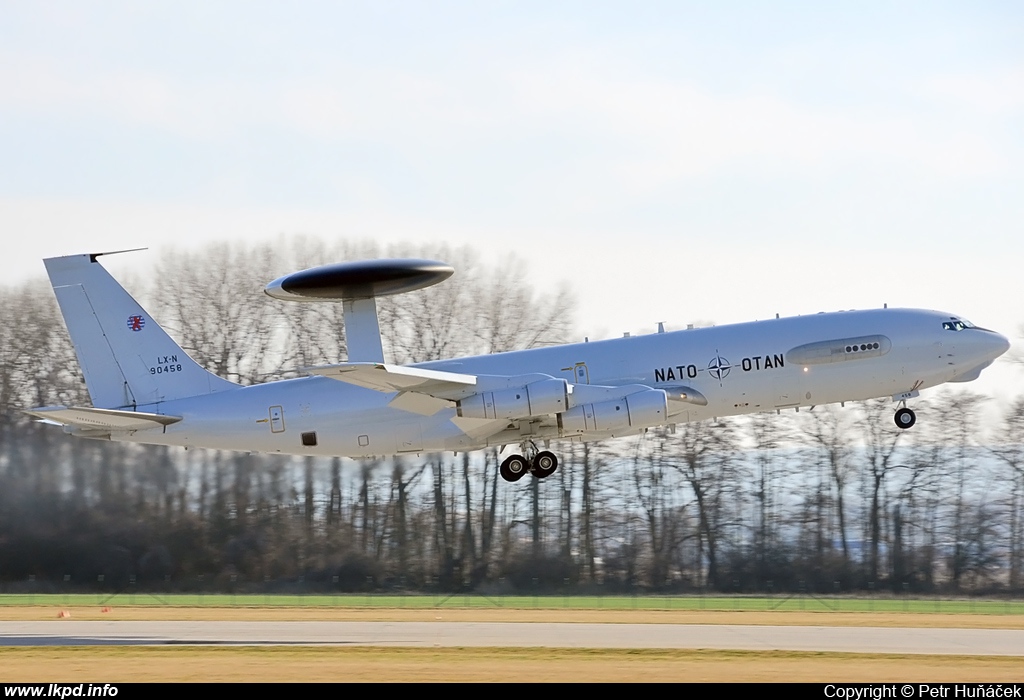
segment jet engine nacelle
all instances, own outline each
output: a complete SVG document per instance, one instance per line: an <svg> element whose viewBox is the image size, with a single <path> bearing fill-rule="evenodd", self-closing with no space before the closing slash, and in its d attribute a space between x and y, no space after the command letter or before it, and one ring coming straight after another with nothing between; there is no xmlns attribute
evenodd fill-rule
<svg viewBox="0 0 1024 700"><path fill-rule="evenodd" d="M462 417L490 419L512 419L532 417L564 412L568 407L569 386L566 380L553 378L536 381L519 388L507 389L478 393L461 400L457 404L458 415Z"/></svg>
<svg viewBox="0 0 1024 700"><path fill-rule="evenodd" d="M667 394L663 389L647 389L619 398L606 401L579 405L560 415L561 431L563 435L591 432L610 432L629 429L633 430L665 424L667 420Z"/></svg>

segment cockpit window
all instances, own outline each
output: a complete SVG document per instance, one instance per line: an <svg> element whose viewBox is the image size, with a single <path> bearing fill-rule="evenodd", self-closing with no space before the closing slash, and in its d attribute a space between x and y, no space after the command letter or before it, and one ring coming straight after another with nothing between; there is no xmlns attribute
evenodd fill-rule
<svg viewBox="0 0 1024 700"><path fill-rule="evenodd" d="M975 328L974 324L966 320L953 318L952 320L943 323L943 328L952 331L961 331L968 328Z"/></svg>

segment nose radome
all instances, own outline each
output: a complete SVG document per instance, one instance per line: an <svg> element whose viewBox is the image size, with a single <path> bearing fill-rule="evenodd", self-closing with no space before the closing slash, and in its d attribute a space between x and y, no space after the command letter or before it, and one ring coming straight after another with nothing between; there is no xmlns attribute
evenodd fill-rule
<svg viewBox="0 0 1024 700"><path fill-rule="evenodd" d="M1011 344L1008 338L999 333L993 332L990 341L992 346L993 358L999 357L1009 350Z"/></svg>

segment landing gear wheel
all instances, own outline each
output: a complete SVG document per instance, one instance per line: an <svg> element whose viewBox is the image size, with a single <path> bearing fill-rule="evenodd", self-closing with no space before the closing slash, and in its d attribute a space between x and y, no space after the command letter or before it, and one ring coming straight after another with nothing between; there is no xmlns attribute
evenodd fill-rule
<svg viewBox="0 0 1024 700"><path fill-rule="evenodd" d="M910 429L916 422L916 415L913 410L904 407L896 411L894 418L896 426L901 429Z"/></svg>
<svg viewBox="0 0 1024 700"><path fill-rule="evenodd" d="M538 453L534 459L530 470L534 477L542 479L548 477L556 471L558 464L557 457L552 453L547 451L543 451Z"/></svg>
<svg viewBox="0 0 1024 700"><path fill-rule="evenodd" d="M529 470L529 466L526 459L522 455L514 454L505 459L501 464L499 468L499 472L502 478L509 482L515 482L522 478Z"/></svg>

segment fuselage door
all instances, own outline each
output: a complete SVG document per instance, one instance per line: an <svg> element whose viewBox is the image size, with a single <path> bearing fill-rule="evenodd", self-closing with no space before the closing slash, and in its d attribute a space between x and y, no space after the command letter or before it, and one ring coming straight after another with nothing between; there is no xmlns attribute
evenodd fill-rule
<svg viewBox="0 0 1024 700"><path fill-rule="evenodd" d="M571 375L570 382L577 384L590 384L589 371L585 362L580 362L571 367L563 368L562 371Z"/></svg>
<svg viewBox="0 0 1024 700"><path fill-rule="evenodd" d="M280 433L285 431L284 419L282 406L271 406L269 410L271 430L272 433Z"/></svg>

